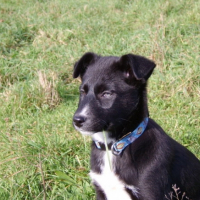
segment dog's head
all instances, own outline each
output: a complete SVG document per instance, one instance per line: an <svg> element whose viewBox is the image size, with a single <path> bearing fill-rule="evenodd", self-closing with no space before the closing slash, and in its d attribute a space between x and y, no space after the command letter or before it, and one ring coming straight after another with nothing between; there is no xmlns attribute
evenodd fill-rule
<svg viewBox="0 0 200 200"><path fill-rule="evenodd" d="M73 77L76 78L80 76L82 83L80 86L80 98L78 108L73 118L74 127L83 134L87 134L91 135L97 132L108 131L114 136L124 131L125 127L131 128L141 122L148 113L146 102L146 84L148 79L153 71L155 64L151 61L143 57L137 55L129 54L118 57L111 56L107 57L103 57L90 52L83 55L78 62L75 63Z"/></svg>

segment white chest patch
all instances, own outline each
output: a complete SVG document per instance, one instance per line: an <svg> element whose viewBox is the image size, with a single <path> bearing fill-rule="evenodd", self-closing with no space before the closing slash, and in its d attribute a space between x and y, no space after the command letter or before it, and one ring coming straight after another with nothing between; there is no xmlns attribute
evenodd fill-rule
<svg viewBox="0 0 200 200"><path fill-rule="evenodd" d="M127 185L121 180L119 178L114 172L115 171L114 167L115 163L112 152L110 151L108 151L108 156L106 152L105 151L104 158L104 164L105 165L101 166L102 172L101 174L98 174L92 171L90 172L90 176L93 182L95 182L103 191L107 198L107 200L131 200L131 199L128 193L126 192L125 187L131 190L133 194L137 196L138 191L137 190L134 186L131 186ZM112 166L109 165L111 164ZM109 156L109 160L108 158ZM110 163L109 161L110 159Z"/></svg>

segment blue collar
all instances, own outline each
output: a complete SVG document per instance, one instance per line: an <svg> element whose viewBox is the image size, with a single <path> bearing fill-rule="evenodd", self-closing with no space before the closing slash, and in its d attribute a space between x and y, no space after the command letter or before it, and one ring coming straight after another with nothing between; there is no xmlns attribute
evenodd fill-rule
<svg viewBox="0 0 200 200"><path fill-rule="evenodd" d="M148 118L145 118L143 122L142 121L134 131L129 133L123 137L122 138L111 145L111 149L113 154L116 155L120 155L123 150L130 144L136 140L136 139L142 135L146 128L148 123L148 119L150 118L146 117ZM97 141L94 141L96 145L97 148L99 149L103 149L101 144ZM110 145L111 144L107 145L110 146ZM105 147L104 148L105 150Z"/></svg>

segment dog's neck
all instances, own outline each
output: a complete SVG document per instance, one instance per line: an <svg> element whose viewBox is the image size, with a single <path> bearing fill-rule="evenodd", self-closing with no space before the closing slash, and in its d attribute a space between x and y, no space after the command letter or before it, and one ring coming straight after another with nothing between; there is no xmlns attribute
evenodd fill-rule
<svg viewBox="0 0 200 200"><path fill-rule="evenodd" d="M116 139L111 137L111 133L107 131L102 131L104 132L99 132L95 133L91 136L93 141L99 141L97 142L105 144L104 143L106 142L108 144L114 143L116 140Z"/></svg>
<svg viewBox="0 0 200 200"><path fill-rule="evenodd" d="M116 133L112 133L114 137L118 140L129 132L131 132L136 129L141 122L146 118L149 117L149 113L148 109L147 98L146 85L142 93L141 93L139 102L136 109L133 109L133 110L130 115L128 119L127 118L127 122L123 127L115 129L117 130Z"/></svg>
<svg viewBox="0 0 200 200"><path fill-rule="evenodd" d="M146 117L138 126L134 131L130 132L123 137L116 141L109 137L109 133L104 132L100 133L101 132L93 134L92 138L97 148L101 150L112 150L112 153L115 155L119 155L127 146L133 142L139 137L142 135L146 128L148 123L148 117Z"/></svg>

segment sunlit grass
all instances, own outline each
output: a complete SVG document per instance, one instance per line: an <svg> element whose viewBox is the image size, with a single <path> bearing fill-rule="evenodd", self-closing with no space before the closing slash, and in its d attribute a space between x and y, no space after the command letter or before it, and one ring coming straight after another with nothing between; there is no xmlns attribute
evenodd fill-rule
<svg viewBox="0 0 200 200"><path fill-rule="evenodd" d="M170 135L188 148L200 158L200 139L199 135L200 123L199 117L200 113L200 59L199 55L200 49L200 26L199 1L186 0L154 1L130 1L126 0L98 1L85 1L79 0L73 1L49 0L27 1L23 0L15 1L1 0L0 15L0 149L0 199L94 199L94 193L88 177L89 167L90 144L88 138L83 139L72 127L72 117L78 102L78 86L81 81L72 79L73 64L87 51L92 51L104 55L120 55L128 53L140 54L154 60L158 64L150 80L148 89L150 116L156 120L166 131Z"/></svg>

